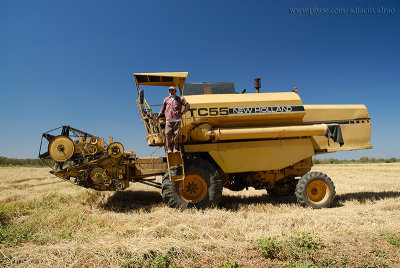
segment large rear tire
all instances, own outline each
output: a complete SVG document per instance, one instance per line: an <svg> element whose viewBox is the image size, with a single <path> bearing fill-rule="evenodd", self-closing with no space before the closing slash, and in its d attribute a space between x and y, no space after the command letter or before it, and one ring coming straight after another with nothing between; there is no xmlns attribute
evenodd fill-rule
<svg viewBox="0 0 400 268"><path fill-rule="evenodd" d="M205 208L218 205L219 201L221 200L223 187L218 172L215 167L205 160L200 158L189 158L185 160L185 180L181 181L171 181L168 172L165 173L162 180L162 197L165 204L170 207L184 209L192 207L199 208Z"/></svg>
<svg viewBox="0 0 400 268"><path fill-rule="evenodd" d="M328 207L331 205L334 200L335 194L335 187L332 181L326 174L319 172L312 171L314 172L309 172L302 176L298 183L296 187L296 195L298 203L304 206L308 206L317 209Z"/></svg>

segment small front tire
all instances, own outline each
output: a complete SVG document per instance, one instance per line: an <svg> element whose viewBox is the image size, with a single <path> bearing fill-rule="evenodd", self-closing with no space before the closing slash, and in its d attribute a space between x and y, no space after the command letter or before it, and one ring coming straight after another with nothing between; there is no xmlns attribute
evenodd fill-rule
<svg viewBox="0 0 400 268"><path fill-rule="evenodd" d="M335 194L335 187L332 181L326 174L319 172L312 171L305 174L299 181L296 187L296 195L298 203L303 206L307 206L311 207L315 209L325 208L330 206L334 200Z"/></svg>

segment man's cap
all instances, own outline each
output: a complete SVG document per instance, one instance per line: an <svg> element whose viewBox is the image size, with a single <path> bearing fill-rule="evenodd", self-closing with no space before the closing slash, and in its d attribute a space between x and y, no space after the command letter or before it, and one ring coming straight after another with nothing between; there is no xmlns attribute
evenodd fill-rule
<svg viewBox="0 0 400 268"><path fill-rule="evenodd" d="M176 90L176 87L174 86L170 86L169 88L169 92L171 90Z"/></svg>

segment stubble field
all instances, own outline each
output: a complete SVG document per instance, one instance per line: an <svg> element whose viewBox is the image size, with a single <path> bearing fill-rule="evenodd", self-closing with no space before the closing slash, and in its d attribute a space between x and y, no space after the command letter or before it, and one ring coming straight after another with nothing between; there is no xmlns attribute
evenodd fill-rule
<svg viewBox="0 0 400 268"><path fill-rule="evenodd" d="M315 165L313 169L329 174L335 184L337 196L332 208L317 210L299 207L294 196L275 198L267 195L266 191L249 190L234 192L225 189L220 207L206 210L188 210L182 211L166 207L162 202L159 190L139 184L132 184L125 192L99 192L82 188L63 181L49 174L47 168L0 168L0 266L35 267L240 267L400 267L400 164L383 164Z"/></svg>

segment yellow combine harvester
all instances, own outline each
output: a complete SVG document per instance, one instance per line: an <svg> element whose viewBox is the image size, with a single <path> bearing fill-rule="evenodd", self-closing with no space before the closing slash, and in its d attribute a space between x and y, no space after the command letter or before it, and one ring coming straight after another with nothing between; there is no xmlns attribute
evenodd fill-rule
<svg viewBox="0 0 400 268"><path fill-rule="evenodd" d="M123 145L109 138L108 145L103 139L80 130L67 126L60 127L61 133L54 135L57 129L43 133L39 157L44 160L53 164L52 173L61 178L68 180L73 177L76 184L98 190L124 190L129 186L129 182L139 182L161 188L163 200L168 206L181 208L192 207L204 208L217 205L221 199L223 186L236 192L248 187L267 190L269 194L282 196L295 193L298 201L301 205L317 208L328 207L333 201L335 194L334 184L328 176L320 172L310 172L313 155L340 151L370 149L371 122L367 108L363 105L304 105L296 92L237 94L232 83L185 83L188 73L138 73L134 75L138 97L137 106L147 133L146 140L149 146L164 146L164 131L165 120L156 121L156 114L144 97L142 85L178 87L181 95L189 102L191 108L182 119L181 140L180 152L166 153L166 157L137 157L133 151L125 151ZM259 93L260 79L254 79L255 88ZM42 153L42 144L48 140L47 152ZM156 175L163 175L162 183L155 181Z"/></svg>

